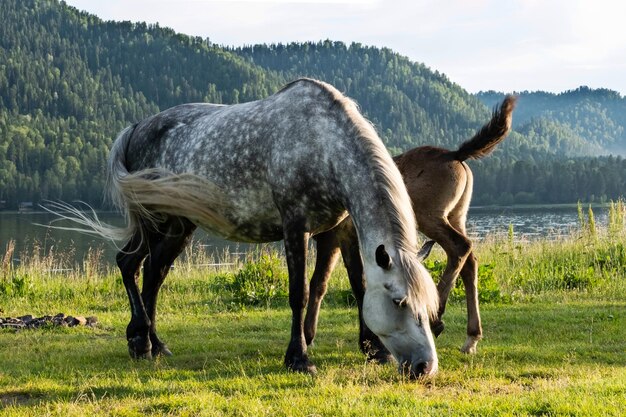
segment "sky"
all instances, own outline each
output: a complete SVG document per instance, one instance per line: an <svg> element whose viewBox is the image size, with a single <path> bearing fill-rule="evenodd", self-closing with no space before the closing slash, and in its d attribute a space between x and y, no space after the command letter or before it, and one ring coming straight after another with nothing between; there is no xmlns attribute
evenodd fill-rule
<svg viewBox="0 0 626 417"><path fill-rule="evenodd" d="M168 27L185 34L207 38L215 44L233 46L251 45L261 43L282 43L326 40L354 42L391 49L444 74L451 80L472 93L489 90L512 92L544 90L557 93L583 86L613 89L626 96L626 1L619 0L244 0L65 0L68 4L96 15L105 20L143 21Z"/></svg>

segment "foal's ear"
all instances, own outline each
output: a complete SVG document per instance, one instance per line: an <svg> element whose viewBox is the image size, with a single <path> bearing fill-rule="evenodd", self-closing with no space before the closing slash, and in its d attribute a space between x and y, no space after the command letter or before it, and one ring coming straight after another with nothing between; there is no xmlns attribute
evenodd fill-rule
<svg viewBox="0 0 626 417"><path fill-rule="evenodd" d="M436 242L433 240L429 240L420 248L417 254L418 261L422 262L423 261L429 256L431 251L433 247Z"/></svg>
<svg viewBox="0 0 626 417"><path fill-rule="evenodd" d="M392 263L392 261L389 255L386 251L384 247L385 246L381 244L377 249L376 252L376 261L378 265L382 268L386 270L390 270Z"/></svg>

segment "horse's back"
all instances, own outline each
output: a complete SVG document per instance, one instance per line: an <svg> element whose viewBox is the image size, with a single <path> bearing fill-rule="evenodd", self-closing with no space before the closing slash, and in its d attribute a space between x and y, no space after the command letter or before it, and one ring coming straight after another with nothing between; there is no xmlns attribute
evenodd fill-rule
<svg viewBox="0 0 626 417"><path fill-rule="evenodd" d="M336 150L343 115L333 115L340 109L334 108L332 98L324 88L314 82L303 80L289 85L279 92L263 100L225 106L199 103L181 105L166 110L139 123L135 128L127 153L129 172L156 168L177 174L193 174L208 180L222 190L229 200L229 217L237 226L237 236L228 236L236 240L268 241L281 239L282 217L286 208L299 210L309 228L314 232L330 228L344 216L345 209L335 187L333 164L341 157Z"/></svg>
<svg viewBox="0 0 626 417"><path fill-rule="evenodd" d="M223 174L231 167L241 174L241 163L251 168L259 168L258 163L270 165L273 154L280 153L282 158L289 157L297 158L304 153L323 150L316 141L322 133L321 129L327 130L322 134L328 134L330 121L329 100L321 86L311 80L303 79L289 84L277 93L262 100L230 105L199 103L184 104L167 109L138 123L128 150L129 160L135 164L130 169L142 169L163 166L175 172L184 170L208 174L212 166L217 165L216 170Z"/></svg>
<svg viewBox="0 0 626 417"><path fill-rule="evenodd" d="M203 118L208 117L226 107L222 105L203 103L189 103L172 107L145 119L136 124L126 152L127 167L130 172L156 167L159 161L167 150L167 146L180 135L181 129Z"/></svg>

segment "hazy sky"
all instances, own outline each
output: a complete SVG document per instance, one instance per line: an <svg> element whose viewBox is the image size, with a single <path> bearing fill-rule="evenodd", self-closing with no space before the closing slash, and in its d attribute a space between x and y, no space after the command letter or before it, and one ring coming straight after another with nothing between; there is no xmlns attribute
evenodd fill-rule
<svg viewBox="0 0 626 417"><path fill-rule="evenodd" d="M103 19L155 22L189 35L208 37L213 43L232 46L297 41L315 41L327 39L389 47L395 51L444 74L470 92L490 89L508 92L530 90L563 91L583 85L595 88L604 87L626 94L626 1L619 0L316 0L65 0L69 4L97 15Z"/></svg>

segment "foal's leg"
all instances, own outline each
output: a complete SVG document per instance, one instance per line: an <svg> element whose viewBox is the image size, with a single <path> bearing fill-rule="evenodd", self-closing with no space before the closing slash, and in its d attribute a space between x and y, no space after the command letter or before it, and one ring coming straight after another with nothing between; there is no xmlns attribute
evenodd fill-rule
<svg viewBox="0 0 626 417"><path fill-rule="evenodd" d="M315 337L318 320L318 316L322 300L327 290L327 283L336 264L340 253L339 246L336 240L335 234L332 230L327 232L320 234L315 237L316 243L316 260L315 269L311 278L309 296L304 324L304 334L307 345L311 344Z"/></svg>
<svg viewBox="0 0 626 417"><path fill-rule="evenodd" d="M479 306L477 285L478 277L478 270L477 259L472 251L468 257L461 271L461 276L464 282L466 297L468 322L467 323L467 338L465 343L461 349L462 352L470 354L476 353L476 346L478 342L482 337L482 330Z"/></svg>
<svg viewBox="0 0 626 417"><path fill-rule="evenodd" d="M392 356L376 335L368 328L363 319L362 308L365 289L363 266L356 237L353 239L341 239L341 251L345 266L347 270L352 290L357 302L359 321L359 347L369 360L381 363L387 363Z"/></svg>
<svg viewBox="0 0 626 417"><path fill-rule="evenodd" d="M471 242L461 233L449 224L446 219L442 218L435 224L428 225L421 231L429 237L437 242L444 250L447 256L447 262L446 267L437 286L439 297L439 307L437 318L431 322L431 326L433 333L437 336L442 333L445 327L442 317L444 313L449 295L454 286L459 273L471 250Z"/></svg>
<svg viewBox="0 0 626 417"><path fill-rule="evenodd" d="M150 330L149 335L152 347L152 356L163 354L168 356L172 354L164 343L158 337L156 331L156 303L159 290L174 261L189 242L195 227L190 221L182 218L174 218L158 226L160 230L151 232L149 236L149 244L150 252L144 264L142 295L146 313L150 321Z"/></svg>
<svg viewBox="0 0 626 417"><path fill-rule="evenodd" d="M482 329L479 309L478 292L477 286L478 280L478 265L476 257L470 247L469 252L460 272L465 287L467 311L468 320L467 325L467 338L465 343L461 349L462 352L472 354L476 352L476 346L478 342L482 337ZM468 181L462 197L457 205L450 213L448 218L451 225L463 235L468 241L466 227L466 218L471 198L473 182L473 176L469 168L464 163L463 166L466 171Z"/></svg>
<svg viewBox="0 0 626 417"><path fill-rule="evenodd" d="M131 311L131 319L127 327L126 332L130 357L137 358L151 358L151 343L149 338L150 320L145 310L142 298L139 293L137 283L140 266L148 251L147 246L142 241L141 232L137 230L125 247L117 254L116 259L117 263L122 275L124 285L128 295Z"/></svg>
<svg viewBox="0 0 626 417"><path fill-rule="evenodd" d="M291 338L285 356L285 364L289 370L302 372L315 373L317 368L309 361L307 354L307 347L304 335L304 311L308 298L308 289L306 273L306 258L309 235L304 229L300 222L291 222L285 219L283 228L284 232L284 242L289 275L289 302L292 312Z"/></svg>

